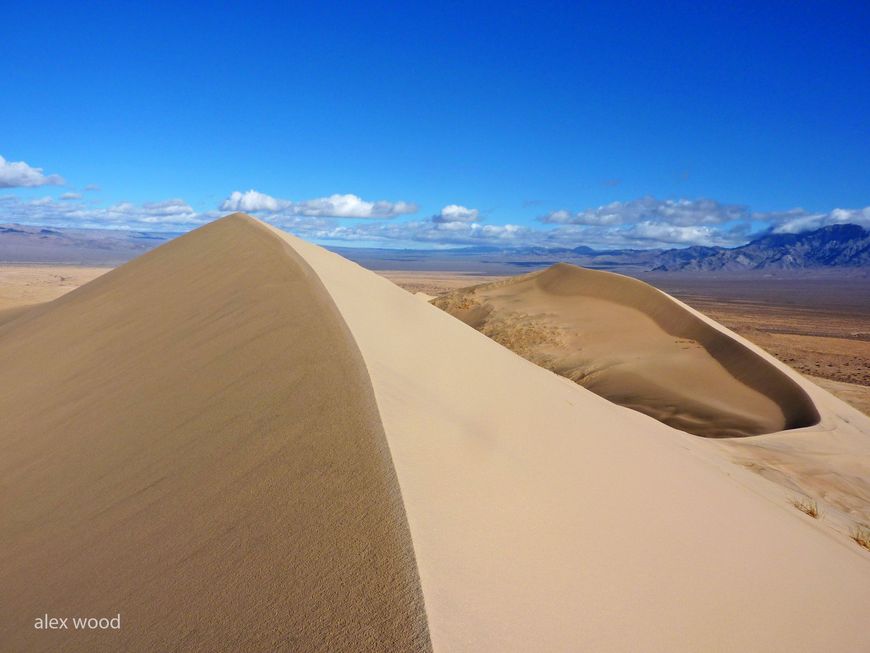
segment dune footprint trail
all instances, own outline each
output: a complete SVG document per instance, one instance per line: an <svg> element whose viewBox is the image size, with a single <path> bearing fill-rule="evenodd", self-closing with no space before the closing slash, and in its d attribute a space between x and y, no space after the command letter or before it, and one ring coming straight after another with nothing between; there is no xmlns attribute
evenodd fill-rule
<svg viewBox="0 0 870 653"><path fill-rule="evenodd" d="M870 616L870 555L785 504L776 487L741 468L711 457L703 441L618 406L527 361L449 315L339 256L237 213L190 233L58 299L0 325L0 484L0 648L29 651L622 651L784 651L861 650ZM122 615L120 630L70 633L34 631L34 617ZM819 427L841 436L867 424L844 426L837 406L824 409Z"/></svg>
<svg viewBox="0 0 870 653"><path fill-rule="evenodd" d="M576 382L611 401L646 414L680 430L707 437L740 437L809 426L818 423L819 415L807 394L791 379L743 345L705 323L667 295L640 281L608 272L595 271L559 263L548 269L504 281L457 290L432 300L434 304L530 360Z"/></svg>

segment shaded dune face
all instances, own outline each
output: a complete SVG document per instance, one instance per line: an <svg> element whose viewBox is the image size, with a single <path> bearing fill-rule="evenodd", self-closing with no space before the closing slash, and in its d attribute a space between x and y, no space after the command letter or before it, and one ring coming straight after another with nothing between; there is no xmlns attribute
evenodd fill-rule
<svg viewBox="0 0 870 653"><path fill-rule="evenodd" d="M572 380L614 402L646 414L680 430L707 437L741 437L809 426L819 422L819 413L806 393L791 379L742 344L704 322L663 293L640 281L612 273L589 270L566 264L558 264L548 269L509 280L459 290L433 300L434 304L530 360Z"/></svg>
<svg viewBox="0 0 870 653"><path fill-rule="evenodd" d="M0 517L0 649L25 651L153 651L166 650L423 651L431 649L409 529L365 363L331 298L305 261L263 225L239 215L220 220L170 243L49 304L14 317L0 327L0 478L3 484ZM122 616L119 631L35 631L33 619L46 613L52 616Z"/></svg>

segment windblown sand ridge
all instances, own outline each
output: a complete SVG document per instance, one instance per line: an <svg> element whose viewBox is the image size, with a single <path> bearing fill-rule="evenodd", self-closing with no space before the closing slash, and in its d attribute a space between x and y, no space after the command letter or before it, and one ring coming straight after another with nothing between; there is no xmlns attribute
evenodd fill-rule
<svg viewBox="0 0 870 653"><path fill-rule="evenodd" d="M746 436L817 424L819 415L806 393L792 380L737 341L716 330L655 288L629 277L559 263L549 269L499 282L462 289L434 299L434 304L535 363L552 370L621 405L638 410L678 429L710 437Z"/></svg>
<svg viewBox="0 0 870 653"><path fill-rule="evenodd" d="M849 539L791 508L780 488L710 453L709 443L619 406L528 362L438 309L339 256L236 214L186 236L46 306L16 317L0 329L0 380L14 391L1 407L14 421L0 426L0 470L6 508L0 514L0 604L14 606L1 617L0 640L30 651L66 647L72 650L426 650L457 651L686 651L709 650L778 651L861 650L870 613L870 555ZM76 645L78 633L37 638L31 620L45 612L123 613L126 631L94 634ZM824 406L817 426L845 440L863 437L854 415L835 403Z"/></svg>
<svg viewBox="0 0 870 653"><path fill-rule="evenodd" d="M352 337L323 286L300 256L265 228L247 219L216 222L142 257L53 302L7 323L0 331L0 467L4 508L0 517L0 649L12 651L303 650L427 650L428 644L422 601L404 512L368 375ZM42 632L32 629L36 616L113 616L122 613L120 632Z"/></svg>

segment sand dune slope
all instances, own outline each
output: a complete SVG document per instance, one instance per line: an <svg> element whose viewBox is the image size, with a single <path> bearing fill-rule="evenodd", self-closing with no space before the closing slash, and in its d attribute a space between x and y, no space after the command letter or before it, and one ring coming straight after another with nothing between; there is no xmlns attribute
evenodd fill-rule
<svg viewBox="0 0 870 653"><path fill-rule="evenodd" d="M609 400L644 413L687 432L718 438L728 457L786 488L794 498L811 497L823 506L824 521L846 534L870 522L870 420L753 344L685 304L640 281L619 275L560 264L546 270L494 283L472 286L437 298L434 303L524 357L577 382Z"/></svg>
<svg viewBox="0 0 870 653"><path fill-rule="evenodd" d="M778 487L710 453L709 443L612 403L523 359L450 316L343 258L238 214L187 235L47 306L16 317L0 328L1 401L0 462L3 509L0 513L0 641L12 650L395 651L559 651L858 651L865 647L870 608L870 553L792 508ZM121 633L35 633L29 625L43 613L124 615ZM816 428L834 428L825 413Z"/></svg>
<svg viewBox="0 0 870 653"><path fill-rule="evenodd" d="M407 525L367 372L347 327L315 274L286 244L253 220L233 219L216 222L110 273L60 299L0 326L0 607L0 651L243 651L428 650L428 636ZM61 617L122 615L121 631L36 632L33 621L44 614Z"/></svg>
<svg viewBox="0 0 870 653"><path fill-rule="evenodd" d="M729 437L760 434L816 424L819 416L805 392L785 375L743 345L705 323L663 293L638 280L611 273L584 269L564 263L545 270L499 282L458 290L435 299L434 304L530 360L556 372L617 403L639 411L681 430L708 437Z"/></svg>
<svg viewBox="0 0 870 653"><path fill-rule="evenodd" d="M866 644L864 623L870 616L870 553L792 508L783 490L711 452L710 441L676 431L639 413L618 406L519 357L445 313L334 254L277 231L301 254L322 280L355 337L368 367L402 492L420 574L432 642L436 651L790 651L861 650ZM860 432L852 433L826 411L821 428L868 439Z"/></svg>

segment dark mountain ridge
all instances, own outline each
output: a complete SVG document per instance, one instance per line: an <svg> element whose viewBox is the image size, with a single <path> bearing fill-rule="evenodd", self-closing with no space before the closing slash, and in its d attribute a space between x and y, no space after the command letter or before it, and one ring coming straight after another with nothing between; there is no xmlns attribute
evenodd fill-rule
<svg viewBox="0 0 870 653"><path fill-rule="evenodd" d="M656 258L656 263L652 269L656 271L697 270L720 270L725 271L779 269L798 269L832 267L859 267L870 266L870 231L854 224L839 224L797 234L768 234L736 248L700 247L662 251Z"/></svg>

